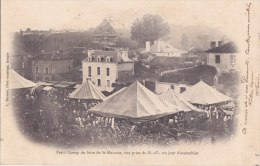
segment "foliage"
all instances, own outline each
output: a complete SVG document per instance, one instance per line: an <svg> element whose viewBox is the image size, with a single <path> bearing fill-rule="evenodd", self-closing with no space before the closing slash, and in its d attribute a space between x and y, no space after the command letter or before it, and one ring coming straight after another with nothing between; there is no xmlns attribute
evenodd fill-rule
<svg viewBox="0 0 260 166"><path fill-rule="evenodd" d="M144 41L149 41L153 42L158 39L164 37L169 34L170 29L168 23L164 22L164 21L161 16L157 15L145 14L142 19L136 19L133 24L131 28L131 39L135 40L139 42L139 45L142 45L146 42Z"/></svg>
<svg viewBox="0 0 260 166"><path fill-rule="evenodd" d="M160 78L160 81L166 82L170 82L177 83L181 81L186 81L191 84L195 84L201 80L201 79L205 82L210 85L213 85L214 83L214 76L215 76L217 72L215 67L210 66L206 65L200 65L193 68L184 70L178 71L172 73L168 73L164 75Z"/></svg>

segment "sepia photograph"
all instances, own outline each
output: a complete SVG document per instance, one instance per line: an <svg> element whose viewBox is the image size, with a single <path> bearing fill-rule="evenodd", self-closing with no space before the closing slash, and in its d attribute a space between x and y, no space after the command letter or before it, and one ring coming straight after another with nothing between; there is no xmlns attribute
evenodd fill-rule
<svg viewBox="0 0 260 166"><path fill-rule="evenodd" d="M208 156L214 159L214 153L218 153L223 159L208 160L204 165L256 165L260 164L259 139L259 81L259 53L260 47L259 22L259 1L168 1L164 0L148 1L124 1L114 0L108 1L30 0L2 0L1 44L1 139L0 164L82 164L107 165L119 164L126 165L200 165L199 159L207 160ZM23 154L37 156L35 159L22 158ZM149 158L159 158L154 164ZM227 157L230 153L240 159ZM121 159L108 158L111 154ZM236 151L240 147L244 152ZM247 152L246 147L252 147ZM169 163L163 160L169 158Z"/></svg>

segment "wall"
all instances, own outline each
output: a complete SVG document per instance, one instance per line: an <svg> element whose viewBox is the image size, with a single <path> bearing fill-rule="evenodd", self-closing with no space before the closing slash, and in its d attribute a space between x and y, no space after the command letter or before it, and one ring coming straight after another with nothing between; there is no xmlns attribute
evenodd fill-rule
<svg viewBox="0 0 260 166"><path fill-rule="evenodd" d="M28 79L32 79L32 62L31 58L28 58L26 54L25 56L10 56L10 58L11 68L13 69L19 74L24 77Z"/></svg>
<svg viewBox="0 0 260 166"><path fill-rule="evenodd" d="M111 87L112 83L116 82L117 78L117 65L116 63L98 62L91 62L83 61L82 63L83 79L90 78L93 83L97 86L98 86L98 79L101 79L101 86L97 87L102 91L111 91L114 89ZM91 68L91 77L88 76L89 68L88 70L89 65ZM100 67L100 75L97 75L97 67ZM109 76L106 75L106 68L109 68ZM111 81L110 82L110 86L107 85L107 80Z"/></svg>
<svg viewBox="0 0 260 166"><path fill-rule="evenodd" d="M122 62L124 63L119 63L118 66L118 71L131 71L133 75L134 73L134 62Z"/></svg>
<svg viewBox="0 0 260 166"><path fill-rule="evenodd" d="M40 60L39 59L37 64L36 62L37 60L33 60L32 62L32 66L33 80L38 81L48 81L48 78L50 81L53 80L52 74L62 73L66 73L67 72L71 70L73 70L73 60L71 59L65 59L63 60ZM40 67L39 68L39 72L37 74L36 71L36 66ZM48 74L45 73L45 68L48 68ZM69 66L71 66L70 70L69 70ZM37 77L39 78L36 78Z"/></svg>
<svg viewBox="0 0 260 166"><path fill-rule="evenodd" d="M237 70L237 64L236 64L237 62L235 64L231 64L230 60L230 56L233 55L235 55L236 62L237 60L237 58L238 54L236 53L209 53L207 56L207 64L215 67L222 73L223 72L230 72L231 69L236 70ZM218 64L215 63L215 55L220 55L220 63Z"/></svg>
<svg viewBox="0 0 260 166"><path fill-rule="evenodd" d="M166 91L170 88L173 89L174 92L178 94L182 93L181 92L181 88L185 88L186 90L190 87L192 86L185 84L170 83L164 82L157 82L155 85L155 92L156 94L160 94Z"/></svg>

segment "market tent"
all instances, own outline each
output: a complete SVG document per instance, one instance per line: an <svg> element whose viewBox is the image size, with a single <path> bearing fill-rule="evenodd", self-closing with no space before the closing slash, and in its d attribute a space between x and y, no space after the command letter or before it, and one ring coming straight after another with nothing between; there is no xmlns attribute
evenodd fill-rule
<svg viewBox="0 0 260 166"><path fill-rule="evenodd" d="M110 95L105 98L104 101L107 100L116 95L122 91L126 89L126 87L124 87L122 88Z"/></svg>
<svg viewBox="0 0 260 166"><path fill-rule="evenodd" d="M165 102L152 92L136 81L136 82L131 85L110 98L99 104L90 109L90 113L91 112L107 117L115 117L120 118L149 120L156 119L163 116L173 114L178 112L178 108L167 102Z"/></svg>
<svg viewBox="0 0 260 166"><path fill-rule="evenodd" d="M232 98L223 94L212 87L206 84L205 82L201 81L199 82L184 92L180 94L180 98L181 97L185 100L193 104L208 105L216 104L226 102L233 100Z"/></svg>
<svg viewBox="0 0 260 166"><path fill-rule="evenodd" d="M168 89L168 90L160 94L159 97L163 100L168 102L178 107L180 110L181 111L187 112L188 111L193 111L198 110L197 108L180 97L171 89Z"/></svg>
<svg viewBox="0 0 260 166"><path fill-rule="evenodd" d="M20 75L15 71L12 69L10 69L9 72L9 89L15 89L30 88L36 86L37 84L29 80L28 80Z"/></svg>
<svg viewBox="0 0 260 166"><path fill-rule="evenodd" d="M102 92L98 90L98 88L89 80L84 81L77 89L76 89L71 93L69 94L69 98L80 99L91 99L98 100L102 100L106 97L102 94Z"/></svg>

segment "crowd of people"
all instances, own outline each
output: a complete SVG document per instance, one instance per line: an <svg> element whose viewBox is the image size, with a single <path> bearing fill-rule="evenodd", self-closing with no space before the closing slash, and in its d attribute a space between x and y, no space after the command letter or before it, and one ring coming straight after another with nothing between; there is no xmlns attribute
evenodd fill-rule
<svg viewBox="0 0 260 166"><path fill-rule="evenodd" d="M187 112L181 112L154 120L147 121L123 119L108 117L102 117L87 110L101 101L93 100L80 100L68 98L68 94L73 90L71 89L62 88L48 91L42 90L34 90L22 89L13 91L12 96L14 110L17 115L16 117L22 132L31 139L38 142L44 142L48 144L53 144L72 147L77 147L83 145L115 145L119 146L127 144L136 145L140 144L157 145L166 145L178 143L185 139L188 141L200 141L205 137L209 137L208 132L221 136L231 135L233 129L232 116L226 114L223 110L213 106L207 107L198 106L206 112L202 114L195 111ZM204 132L208 134L203 135Z"/></svg>

